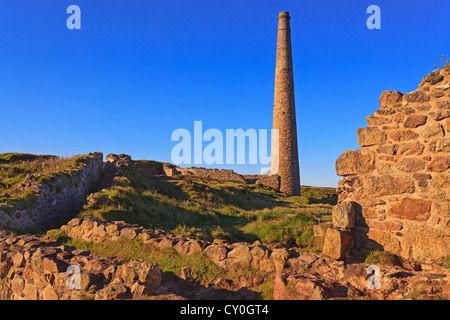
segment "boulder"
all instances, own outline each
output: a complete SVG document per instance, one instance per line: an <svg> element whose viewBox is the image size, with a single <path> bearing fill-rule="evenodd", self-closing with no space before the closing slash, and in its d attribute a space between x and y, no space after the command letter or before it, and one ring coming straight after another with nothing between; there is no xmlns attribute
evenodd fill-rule
<svg viewBox="0 0 450 320"><path fill-rule="evenodd" d="M423 78L422 82L427 82L431 84L432 85L434 85L440 82L444 79L443 75L440 74L440 70L435 70L428 75Z"/></svg>
<svg viewBox="0 0 450 320"><path fill-rule="evenodd" d="M187 241L182 240L178 241L174 247L174 248L179 254L183 255L187 255L189 252L190 242L188 241Z"/></svg>
<svg viewBox="0 0 450 320"><path fill-rule="evenodd" d="M0 226L4 226L7 225L10 219L10 216L5 212L1 210L0 211Z"/></svg>
<svg viewBox="0 0 450 320"><path fill-rule="evenodd" d="M325 236L323 250L322 250L324 254L336 260L340 260L344 259L348 257L353 246L353 236L350 231L346 231L338 230L333 228L329 228L326 233Z"/></svg>
<svg viewBox="0 0 450 320"><path fill-rule="evenodd" d="M369 127L365 128L359 128L357 131L358 140L358 144L362 147L374 145L381 145L385 143L386 143L387 137L385 133L381 130L375 127Z"/></svg>
<svg viewBox="0 0 450 320"><path fill-rule="evenodd" d="M132 240L132 239L136 238L138 233L132 228L128 227L124 228L120 231L120 237L121 237Z"/></svg>
<svg viewBox="0 0 450 320"><path fill-rule="evenodd" d="M403 94L401 92L397 91L389 91L385 90L387 91L383 91L379 99L380 106L383 108L388 106L391 105L396 104L402 101Z"/></svg>
<svg viewBox="0 0 450 320"><path fill-rule="evenodd" d="M204 252L211 260L216 261L221 261L226 259L227 257L228 251L226 247L222 245L213 245L215 244L208 246L204 251Z"/></svg>
<svg viewBox="0 0 450 320"><path fill-rule="evenodd" d="M366 150L348 150L343 153L337 160L335 165L336 169L336 173L341 176L351 175L356 174L363 174L372 172L375 168L375 156L374 152Z"/></svg>
<svg viewBox="0 0 450 320"><path fill-rule="evenodd" d="M160 268L156 263L152 262L145 261L139 260L133 260L129 262L121 265L117 268L116 275L117 276L124 280L124 282L131 282L138 281L154 287L160 286L162 277Z"/></svg>
<svg viewBox="0 0 450 320"><path fill-rule="evenodd" d="M164 238L158 243L158 247L163 249L165 248L169 248L173 247L179 242L173 239L168 238Z"/></svg>
<svg viewBox="0 0 450 320"><path fill-rule="evenodd" d="M248 266L251 264L252 258L249 247L245 245L239 245L234 249L229 252L228 255L227 261L232 262L230 263L238 264L242 266Z"/></svg>
<svg viewBox="0 0 450 320"><path fill-rule="evenodd" d="M334 206L332 210L332 218L333 226L338 229L342 230L351 229L355 226L355 221L356 211L358 207L357 203L353 201L344 201Z"/></svg>
<svg viewBox="0 0 450 320"><path fill-rule="evenodd" d="M66 272L66 271L68 267L68 263L62 260L50 258L51 257L44 257L42 260L42 267L44 272L55 273Z"/></svg>
<svg viewBox="0 0 450 320"><path fill-rule="evenodd" d="M286 279L287 285L280 274L277 274L275 279L274 288L274 300L324 300L324 290L317 284L312 280L305 277L290 276Z"/></svg>

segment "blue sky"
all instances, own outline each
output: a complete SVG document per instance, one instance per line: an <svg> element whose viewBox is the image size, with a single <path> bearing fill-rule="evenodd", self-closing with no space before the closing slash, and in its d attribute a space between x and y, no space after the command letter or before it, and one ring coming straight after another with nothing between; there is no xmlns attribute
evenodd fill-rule
<svg viewBox="0 0 450 320"><path fill-rule="evenodd" d="M163 0L86 1L82 0L0 0L0 67L1 153L11 151L61 155L100 151L104 153L126 153L137 159L151 159L170 162L171 149L177 144L169 139L174 129L183 128L193 131L194 120L202 120L204 129L271 129L272 122L277 16L280 11L290 11L301 179L302 185L335 186L340 178L335 174L334 161L346 150L358 148L356 130L367 125L364 118L378 109L378 98L383 90L413 91L424 76L433 70L433 64L442 54L449 55L450 0L421 1L389 0L301 1L269 0ZM81 30L70 30L66 28L67 7L73 3L81 8ZM368 30L366 8L373 3L381 8L381 30ZM259 173L259 165L220 165L242 173Z"/></svg>

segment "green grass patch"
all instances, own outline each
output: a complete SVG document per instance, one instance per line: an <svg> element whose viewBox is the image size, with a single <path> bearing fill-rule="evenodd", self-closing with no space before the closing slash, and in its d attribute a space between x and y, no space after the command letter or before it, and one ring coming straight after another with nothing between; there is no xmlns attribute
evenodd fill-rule
<svg viewBox="0 0 450 320"><path fill-rule="evenodd" d="M425 289L420 290L412 291L407 294L407 298L411 300L420 300L422 295L426 294L429 292Z"/></svg>
<svg viewBox="0 0 450 320"><path fill-rule="evenodd" d="M267 211L262 213L262 219L249 223L241 228L244 233L254 235L260 240L265 243L283 242L284 243L300 245L305 247L308 246L310 240L313 235L313 226L315 222L311 215L303 212L293 213L283 213Z"/></svg>
<svg viewBox="0 0 450 320"><path fill-rule="evenodd" d="M364 261L365 263L372 264L390 265L394 265L395 264L397 260L395 256L395 255L389 253L384 251L374 250L373 251L369 251Z"/></svg>
<svg viewBox="0 0 450 320"><path fill-rule="evenodd" d="M264 281L259 287L260 296L262 300L274 300L274 280L272 279L265 279Z"/></svg>

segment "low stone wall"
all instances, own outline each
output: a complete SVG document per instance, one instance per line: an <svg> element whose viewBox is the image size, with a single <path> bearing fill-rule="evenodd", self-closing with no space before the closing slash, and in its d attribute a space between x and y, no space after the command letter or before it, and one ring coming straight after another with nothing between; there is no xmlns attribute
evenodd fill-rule
<svg viewBox="0 0 450 320"><path fill-rule="evenodd" d="M150 231L138 226L119 222L104 223L94 218L88 217L81 219L75 218L61 228L74 239L92 242L114 241L124 239L140 239L148 249L172 248L182 255L190 255L202 252L218 265L231 272L228 276L218 278L206 287L195 287L204 290L202 298L214 299L214 292L232 290L238 292L243 288L254 290L266 279L274 280L273 295L275 299L315 300L330 299L409 299L411 293L426 292L426 299L450 299L450 270L434 265L421 265L421 271L411 264L402 265L395 262L379 265L381 270L381 288L373 290L367 286L367 263L346 264L326 257L321 254L296 250L281 244L243 243L231 243L218 239L211 243L183 236L168 234L160 230ZM51 237L61 230L51 230L46 235L19 235L0 231L0 300L17 299L37 300L90 299L165 299L182 299L191 296L192 286L176 286L169 289L157 264L139 260L126 261L117 257L98 257L87 250L58 245ZM179 277L185 281L192 281L189 265L181 270ZM239 270L247 270L256 276L252 279L235 278ZM251 267L263 271L256 273Z"/></svg>
<svg viewBox="0 0 450 320"><path fill-rule="evenodd" d="M245 179L240 175L231 170L225 169L211 169L191 167L192 168L183 168L177 167L176 170L182 175L191 175L202 178L209 178L217 180L228 181L235 181L245 183Z"/></svg>
<svg viewBox="0 0 450 320"><path fill-rule="evenodd" d="M153 295L161 283L161 271L156 263L134 260L127 262L120 258L114 257L99 257L91 254L89 250L80 250L67 246L59 246L50 240L44 240L42 236L16 235L0 231L0 300L78 300L93 299L97 300L138 299L146 298Z"/></svg>
<svg viewBox="0 0 450 320"><path fill-rule="evenodd" d="M381 249L406 258L418 261L442 263L450 253L450 89L450 67L433 72L425 77L417 90L404 94L397 91L384 91L379 100L381 108L373 115L366 117L369 127L357 129L358 142L362 149L346 151L336 160L336 173L344 178L338 183L339 203L333 210L333 228L328 230L325 239L324 252L336 258L344 258L352 247L361 248Z"/></svg>
<svg viewBox="0 0 450 320"><path fill-rule="evenodd" d="M179 254L186 255L203 252L214 262L219 266L225 268L231 267L237 263L243 267L251 266L256 269L265 272L271 272L280 271L289 266L298 265L301 259L296 251L281 244L267 245L263 245L258 241L252 244L248 243L230 243L224 240L216 240L212 243L202 240L181 236L170 235L161 230L153 232L139 226L127 224L121 221L117 221L109 223L102 222L95 218L91 217L82 218L73 218L68 224L60 228L70 237L79 240L93 242L116 241L122 238L133 240L138 239L147 244L162 248L173 247Z"/></svg>
<svg viewBox="0 0 450 320"><path fill-rule="evenodd" d="M251 243L231 243L225 240L217 239L211 242L180 235L172 235L161 230L151 231L137 225L132 225L119 221L106 223L91 217L81 219L75 218L61 228L69 236L79 240L93 242L116 241L122 238L131 239L139 239L146 245L162 248L172 248L182 255L190 255L203 252L218 266L227 270L252 268L258 270L264 274L264 278L275 279L274 290L274 298L283 300L288 299L326 299L334 297L352 297L356 299L382 299L388 296L392 299L405 299L411 290L432 290L436 296L450 297L450 273L447 269L434 265L421 265L422 269L427 271L415 271L408 266L394 265L380 266L383 273L380 290L367 289L367 264L354 264L346 266L344 262L326 258L321 254L309 252L303 252L280 243L270 244L264 244L258 241ZM401 276L406 273L410 275L407 280Z"/></svg>
<svg viewBox="0 0 450 320"><path fill-rule="evenodd" d="M250 184L259 184L270 187L277 191L281 190L280 189L280 177L277 175L241 175L231 170L225 169L213 169L190 167L192 168L183 168L168 164L164 165L164 173L168 176L184 175L187 176L194 176L202 178L207 178L224 181L235 181Z"/></svg>
<svg viewBox="0 0 450 320"><path fill-rule="evenodd" d="M99 179L103 169L103 153L96 152L85 157L85 166L78 170L71 172L69 179L54 178L50 183L38 183L31 180L23 183L22 188L36 191L37 202L28 208L21 207L11 214L0 211L1 225L17 229L40 228L44 228L51 226L65 218L70 218L82 205L87 195L92 188L95 182Z"/></svg>

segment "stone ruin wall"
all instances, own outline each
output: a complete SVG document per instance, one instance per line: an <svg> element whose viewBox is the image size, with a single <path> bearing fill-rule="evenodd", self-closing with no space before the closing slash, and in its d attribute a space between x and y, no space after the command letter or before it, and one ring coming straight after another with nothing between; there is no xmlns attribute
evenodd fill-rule
<svg viewBox="0 0 450 320"><path fill-rule="evenodd" d="M441 264L450 253L450 67L434 71L425 77L420 84L417 90L404 94L397 91L384 91L379 100L381 108L366 118L369 127L357 129L358 143L362 149L346 151L336 160L336 173L344 178L338 183L339 203L333 210L333 227L326 230L323 252L338 259L347 257L350 249L357 248L381 249L407 259L429 263L436 262Z"/></svg>
<svg viewBox="0 0 450 320"><path fill-rule="evenodd" d="M168 176L184 175L185 176L193 176L203 178L208 178L223 181L235 181L243 183L252 184L259 184L270 187L277 191L280 191L280 177L277 175L241 175L231 170L225 169L212 169L192 167L190 168L183 168L172 165L164 165L164 174Z"/></svg>
<svg viewBox="0 0 450 320"><path fill-rule="evenodd" d="M94 184L100 177L103 170L103 154L95 151L92 158L87 159L85 167L72 172L70 181L65 181L57 177L52 180L50 184L38 183L28 179L21 187L36 190L37 202L28 208L21 207L11 214L8 214L0 210L0 225L12 228L23 230L31 228L45 228L51 226L65 218L70 218L80 209L87 195L92 188Z"/></svg>

